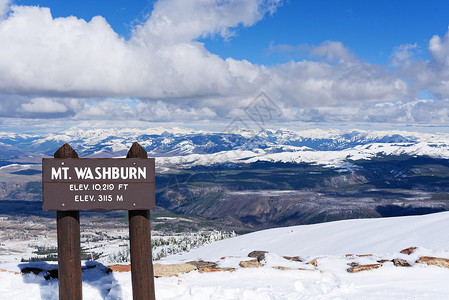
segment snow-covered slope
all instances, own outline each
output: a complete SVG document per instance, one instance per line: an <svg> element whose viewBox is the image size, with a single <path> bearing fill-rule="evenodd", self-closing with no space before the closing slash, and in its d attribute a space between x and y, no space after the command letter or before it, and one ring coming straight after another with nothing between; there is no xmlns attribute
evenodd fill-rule
<svg viewBox="0 0 449 300"><path fill-rule="evenodd" d="M235 272L200 273L196 271L174 277L155 279L156 298L160 300L165 299L245 299L295 300L300 299L430 299L446 299L449 292L447 281L449 277L449 269L417 263L417 259L422 256L449 258L449 237L447 230L449 223L449 213L445 212L431 215L380 219L342 221L321 224L274 229L257 232L212 244L183 255L169 257L162 263L178 263L199 258L217 262L222 267L238 267ZM58 286L56 280L45 281L42 276L28 275L22 276L11 272L19 270L17 261L0 266L9 272L0 272L0 293L3 299L58 299ZM132 299L131 280L131 273L115 273L108 275L93 269L83 274L83 299ZM382 259L390 260L395 258L404 259L412 265L411 267L396 267L391 261L384 262L380 268L358 273L348 273L349 264L373 264ZM239 261L248 259L247 254L253 250L268 250L264 260L265 266L258 268L238 268ZM410 246L418 246L417 250L411 255L398 253L401 249ZM298 255L304 262L285 260L282 255ZM315 258L315 265L306 263ZM371 256L357 256L357 254L371 254Z"/></svg>
<svg viewBox="0 0 449 300"><path fill-rule="evenodd" d="M447 232L449 225L449 212L443 212L429 215L386 218L345 220L326 223L269 229L248 234L217 242L171 258L178 260L193 260L197 259L210 260L216 260L224 256L244 256L249 252L255 250L263 250L287 256L342 255L350 253L376 253L380 254L389 253L396 253L407 247L414 246L441 251L449 251L449 236Z"/></svg>

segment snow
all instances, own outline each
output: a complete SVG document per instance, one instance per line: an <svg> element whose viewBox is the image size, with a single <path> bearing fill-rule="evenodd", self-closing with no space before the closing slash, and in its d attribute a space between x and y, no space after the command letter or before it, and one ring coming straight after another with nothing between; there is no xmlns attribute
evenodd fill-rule
<svg viewBox="0 0 449 300"><path fill-rule="evenodd" d="M178 257L175 259L188 260L200 259L207 260L215 260L220 256L244 256L252 250L263 250L276 253L280 255L294 256L299 255L307 256L320 255L339 255L351 253L396 253L403 249L411 246L424 247L434 250L449 250L449 238L445 238L449 224L449 212L428 215L388 218L376 219L378 218L346 220L317 224L296 226L283 228L277 228L260 231L217 242L201 248L193 250Z"/></svg>
<svg viewBox="0 0 449 300"><path fill-rule="evenodd" d="M420 142L415 144L407 143L372 143L364 145L359 145L338 151L320 151L311 149L307 147L285 148L285 146L280 146L281 153L271 153L269 150L273 151L274 147L266 149L238 150L223 151L210 154L192 154L179 156L161 157L156 157L157 166L169 166L176 165L180 167L207 166L215 164L231 162L234 163L253 163L261 161L272 162L295 163L303 163L318 164L327 167L333 167L345 169L350 171L355 166L346 160L368 160L377 156L386 156L391 155L398 156L402 155L417 156L429 156L435 158L449 159L449 143L443 142L435 143Z"/></svg>
<svg viewBox="0 0 449 300"><path fill-rule="evenodd" d="M446 299L449 292L447 281L449 277L449 269L426 265L414 262L421 256L433 256L449 258L449 236L446 231L449 226L449 211L430 215L374 219L348 220L319 224L272 229L257 232L217 242L181 255L171 256L158 263L180 263L195 259L215 261L222 267L233 267L238 269L234 272L200 273L195 271L175 277L155 278L156 299L271 299ZM43 276L14 274L24 266L44 266L48 269L55 268L55 263L16 263L12 261L0 264L0 269L7 270L0 273L0 292L3 299L58 299L58 287L57 280L53 279L46 281ZM131 278L130 272L106 274L104 265L92 262L85 263L96 268L83 270L83 299L132 299ZM379 269L354 273L347 273L348 263L372 264L381 259L392 259L401 258L408 261L413 267L397 267L388 261ZM238 263L243 260L249 260L248 253L254 250L268 250L264 261L265 265L260 268L238 268ZM402 254L398 251L411 246L419 247L412 255ZM284 255L301 257L303 262L285 260ZM306 263L315 258L318 266ZM292 270L280 270L272 267L281 266ZM369 256L357 256L357 254L372 254Z"/></svg>

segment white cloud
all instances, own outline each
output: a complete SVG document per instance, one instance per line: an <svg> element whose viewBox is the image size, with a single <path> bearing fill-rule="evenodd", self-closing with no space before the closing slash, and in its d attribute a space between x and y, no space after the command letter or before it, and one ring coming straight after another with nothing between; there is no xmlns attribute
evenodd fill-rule
<svg viewBox="0 0 449 300"><path fill-rule="evenodd" d="M395 76L383 68L358 61L346 62L342 61L334 65L323 62L317 62L303 61L301 62L292 62L273 69L273 80L270 84L272 89L279 87L279 97L285 100L286 103L300 107L307 106L305 107L324 105L330 105L354 102L379 101L392 101L412 96L411 92L406 82Z"/></svg>
<svg viewBox="0 0 449 300"><path fill-rule="evenodd" d="M0 20L4 18L9 11L10 4L10 0L0 0Z"/></svg>
<svg viewBox="0 0 449 300"><path fill-rule="evenodd" d="M210 34L219 34L228 38L232 33L232 29L240 24L244 26L250 26L262 18L264 14L274 9L279 2L274 0L220 1L207 1L201 0L183 1L161 0L156 3L154 11L146 23L136 29L131 39L127 41L117 35L103 17L95 17L89 22L74 17L62 18L53 18L48 8L13 6L13 13L0 24L0 89L3 93L93 97L127 96L143 98L153 98L202 97L206 95L222 95L241 92L235 86L248 90L252 84L242 75L231 72L232 64L209 52L195 39ZM253 73L257 67L249 66Z"/></svg>
<svg viewBox="0 0 449 300"><path fill-rule="evenodd" d="M327 61L331 62L346 61L351 61L355 60L354 55L350 53L349 49L344 46L343 43L336 41L324 41L320 46L312 48L310 52L311 55L321 57L325 57Z"/></svg>
<svg viewBox="0 0 449 300"><path fill-rule="evenodd" d="M396 47L393 49L392 60L392 64L397 67L402 68L410 65L415 54L414 53L418 47L416 43L414 44L406 44L400 45Z"/></svg>
<svg viewBox="0 0 449 300"><path fill-rule="evenodd" d="M428 47L429 59L418 58L415 53L417 49L416 44L404 45L395 48L393 55L393 64L397 69L401 77L410 81L414 90L428 90L437 99L449 99L449 31L442 37L435 35L430 39Z"/></svg>
<svg viewBox="0 0 449 300"><path fill-rule="evenodd" d="M269 68L230 58L224 60L206 50L203 44L196 41L200 37L217 34L226 38L232 35L232 31L240 25L251 26L277 7L281 1L267 0L208 1L204 0L162 0L157 2L148 21L136 29L129 41L120 38L102 17L95 17L89 22L73 17L54 19L48 8L14 6L12 14L0 24L0 89L3 93L53 95L73 97L130 97L156 99L179 98L229 98L237 96L248 97L255 95L263 88L275 95L287 96L286 102L307 105L308 101L300 100L309 97L309 91L316 94L311 96L326 101L344 101L343 92L349 91L349 101L384 100L388 92L393 98L407 95L402 82L386 72L382 76L374 67L356 62L349 50L341 42L326 42L311 50L311 54L322 56L333 62L338 59L337 67L326 63L302 62Z"/></svg>
<svg viewBox="0 0 449 300"><path fill-rule="evenodd" d="M240 25L246 26L251 26L263 18L266 13L272 13L280 4L281 0L235 0L231 1L217 0L167 0L155 2L154 8L148 21L137 32L136 37L146 41L155 37L165 42L169 43L190 42L196 38L209 36L218 34L224 38L230 38L233 34L232 29Z"/></svg>
<svg viewBox="0 0 449 300"><path fill-rule="evenodd" d="M448 102L414 104L415 109L402 105L382 109L367 102L392 101L414 99L418 94L418 88L427 89L442 98L449 96L449 36L433 37L428 45L432 61L415 61L413 55L417 47L414 43L394 48L393 63L397 68L396 72L360 60L340 41L325 41L316 47L307 45L292 46L288 45L271 46L271 51L294 52L306 52L309 58L269 67L231 58L224 59L208 51L197 39L217 35L225 39L232 38L240 26L252 26L281 5L281 0L158 0L146 22L136 27L129 41L117 35L103 17L95 17L89 22L75 17L53 18L48 8L13 6L12 13L0 22L0 91L8 103L0 105L0 115L33 117L42 114L66 114L78 120L122 120L129 119L155 121L198 120L237 116L263 89L283 111L283 117L293 121L297 117L302 120L332 119L383 120L422 120L426 118L416 110L441 109L434 117L439 120L446 120L441 106ZM0 0L0 17L9 10L9 1ZM127 96L137 99L137 105L124 101Z"/></svg>
<svg viewBox="0 0 449 300"><path fill-rule="evenodd" d="M332 123L336 122L351 123L391 123L398 123L418 125L423 124L445 125L449 124L449 100L415 100L411 101L382 102L372 103L359 103L348 106L327 106L301 109L296 115L295 119L299 121L312 122L328 122Z"/></svg>
<svg viewBox="0 0 449 300"><path fill-rule="evenodd" d="M218 115L208 107L196 108L176 105L162 102L163 101L155 101L148 103L142 103L136 106L136 111L138 116L140 120L153 121L167 122L172 121L188 121L208 119L213 119Z"/></svg>
<svg viewBox="0 0 449 300"><path fill-rule="evenodd" d="M22 103L20 107L20 111L27 113L64 113L68 111L68 108L63 104L52 99L51 99L40 97L41 98L36 98L32 99L29 103Z"/></svg>

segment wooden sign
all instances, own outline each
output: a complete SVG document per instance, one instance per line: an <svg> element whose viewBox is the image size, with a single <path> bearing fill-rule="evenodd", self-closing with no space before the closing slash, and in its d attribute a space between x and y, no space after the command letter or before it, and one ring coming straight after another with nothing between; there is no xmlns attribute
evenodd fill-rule
<svg viewBox="0 0 449 300"><path fill-rule="evenodd" d="M75 210L79 211L88 210L146 210L155 208L155 158L96 159L82 158L68 158L64 159L54 158L47 158L42 160L43 210L66 211Z"/></svg>
<svg viewBox="0 0 449 300"><path fill-rule="evenodd" d="M79 210L116 209L128 210L133 300L142 299L155 300L154 277L152 258L150 212L155 206L155 163L154 158L147 158L147 152L138 143L134 143L128 152L126 159L79 159L75 150L68 144L61 146L54 154L54 159L43 159L42 165L43 173L43 210L57 210L58 267L59 293L59 300L82 300L82 293L80 231Z"/></svg>

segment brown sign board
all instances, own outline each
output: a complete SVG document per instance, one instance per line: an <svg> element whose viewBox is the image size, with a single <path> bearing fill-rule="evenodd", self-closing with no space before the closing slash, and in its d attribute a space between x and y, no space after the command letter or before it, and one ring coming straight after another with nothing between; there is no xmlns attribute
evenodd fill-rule
<svg viewBox="0 0 449 300"><path fill-rule="evenodd" d="M43 158L42 163L43 211L72 211L95 210L150 210L155 208L155 158L128 158L110 159L68 158L63 159L55 158Z"/></svg>

